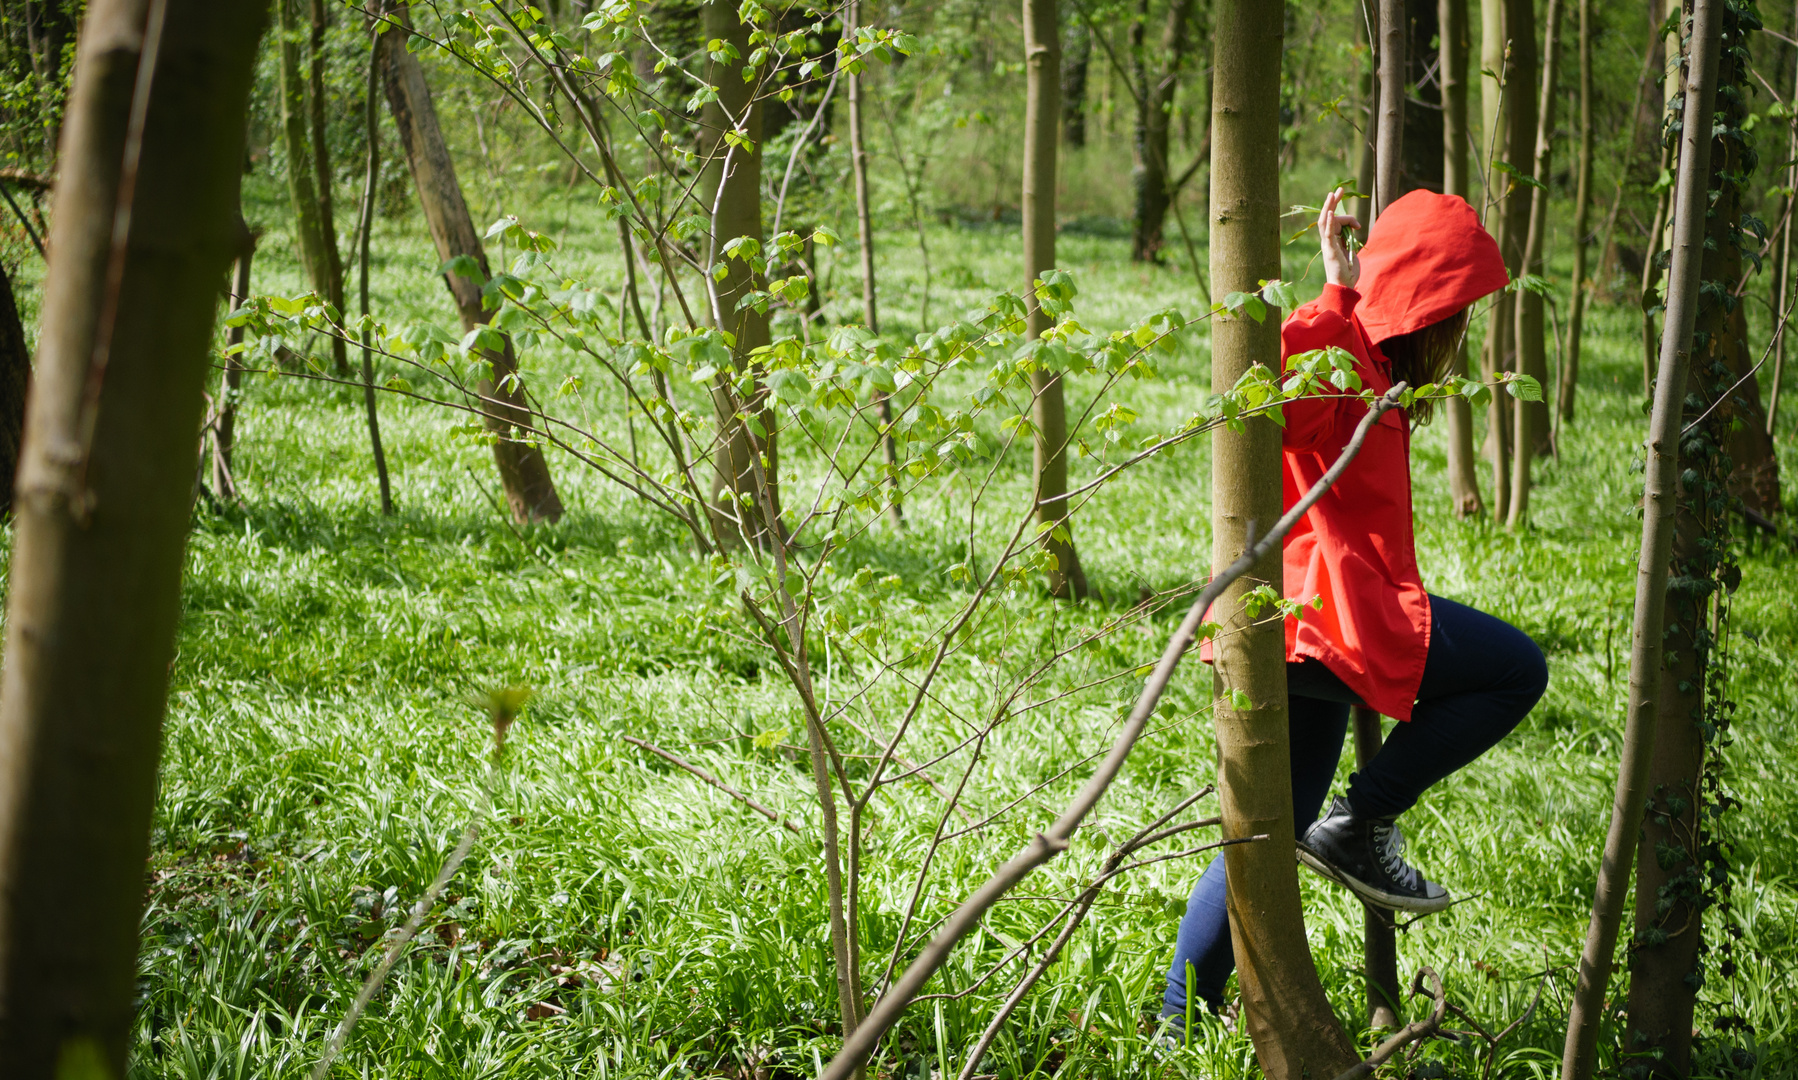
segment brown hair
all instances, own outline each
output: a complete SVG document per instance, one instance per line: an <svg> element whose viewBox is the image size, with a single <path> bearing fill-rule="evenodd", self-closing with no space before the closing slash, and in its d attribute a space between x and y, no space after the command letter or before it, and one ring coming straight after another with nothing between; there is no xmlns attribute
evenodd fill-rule
<svg viewBox="0 0 1798 1080"><path fill-rule="evenodd" d="M1440 384L1447 375L1468 323L1468 310L1464 308L1455 314L1406 334L1396 335L1380 342L1377 346L1390 362L1393 382L1406 382L1413 389L1426 384ZM1428 399L1417 399L1409 410L1413 423L1418 425L1427 424L1431 418L1435 401Z"/></svg>

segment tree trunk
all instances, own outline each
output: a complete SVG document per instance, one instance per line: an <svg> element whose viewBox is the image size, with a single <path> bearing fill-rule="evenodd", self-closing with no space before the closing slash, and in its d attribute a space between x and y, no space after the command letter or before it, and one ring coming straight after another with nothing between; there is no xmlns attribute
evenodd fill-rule
<svg viewBox="0 0 1798 1080"><path fill-rule="evenodd" d="M1771 306L1776 320L1786 311L1792 289L1793 245L1793 226L1791 205L1796 196L1786 196L1787 212L1782 215L1776 269L1771 276L1774 298ZM1775 437L1786 349L1786 334L1778 334L1775 339L1769 398L1764 429L1770 438ZM1798 188L1798 117L1788 118L1787 161L1791 163L1784 171L1785 186L1789 189ZM1792 94L1798 97L1798 48L1792 48L1792 63L1787 67L1792 73ZM1798 33L1798 2L1794 3L1792 27Z"/></svg>
<svg viewBox="0 0 1798 1080"><path fill-rule="evenodd" d="M298 0L273 0L278 18L276 55L278 66L282 145L287 158L286 171L300 258L312 289L330 300L331 262L324 240L324 225L308 129L308 112L305 76L302 71L298 32L293 9Z"/></svg>
<svg viewBox="0 0 1798 1080"><path fill-rule="evenodd" d="M1083 148L1086 144L1086 91L1092 47L1091 32L1084 20L1077 19L1070 23L1061 71L1062 142L1070 148Z"/></svg>
<svg viewBox="0 0 1798 1080"><path fill-rule="evenodd" d="M1680 439L1706 240L1713 108L1718 78L1721 21L1719 0L1695 0L1692 64L1685 94L1674 219L1675 237L1658 377L1646 448L1643 529L1638 560L1626 726L1613 807L1601 861L1592 912L1572 1000L1562 1066L1562 1080L1588 1080L1593 1074L1599 1028L1643 813L1666 678L1662 663L1664 622L1676 525Z"/></svg>
<svg viewBox="0 0 1798 1080"><path fill-rule="evenodd" d="M1468 199L1471 194L1468 169L1467 71L1469 54L1467 0L1440 0L1438 18L1441 29L1438 59L1442 90L1444 169L1444 193ZM1483 511L1476 470L1471 406L1465 399L1456 395L1445 402L1448 443L1448 466L1451 500L1457 517L1474 517ZM1467 369L1467 354L1464 340L1457 348L1451 373L1465 376Z"/></svg>
<svg viewBox="0 0 1798 1080"><path fill-rule="evenodd" d="M14 484L22 445L28 384L31 370L31 358L9 275L0 266L0 515L9 514L13 506Z"/></svg>
<svg viewBox="0 0 1798 1080"><path fill-rule="evenodd" d="M1243 593L1263 582L1281 588L1281 555L1274 549L1248 575L1231 586L1212 609L1224 628L1215 639L1216 685L1247 694L1253 705L1244 711L1230 708L1225 694L1216 698L1220 801L1225 839L1267 834L1271 840L1226 847L1227 902L1246 1022L1263 1072L1271 1080L1335 1076L1358 1060L1324 994L1308 949L1291 839L1294 835L1283 630L1279 620L1250 620L1242 608ZM1211 275L1217 293L1251 291L1280 274L1279 82L1285 12L1282 0L1218 0L1214 10L1213 173L1211 199ZM1271 418L1249 418L1240 434L1222 426L1213 433L1213 567L1225 567L1249 547L1248 528L1267 529L1282 513L1280 429ZM1276 372L1280 365L1279 312L1270 310L1263 322L1220 314L1212 324L1212 387L1230 387L1254 364Z"/></svg>
<svg viewBox="0 0 1798 1080"><path fill-rule="evenodd" d="M1481 0L1482 32L1482 73L1483 155L1489 159L1484 170L1488 187L1485 200L1485 224L1500 246L1510 277L1516 277L1520 255L1511 241L1515 233L1509 229L1510 207L1516 201L1509 178L1491 166L1509 154L1507 138L1517 106L1514 90L1519 70L1515 50L1509 47L1509 7L1514 0ZM1485 452L1492 475L1492 515L1496 522L1504 522L1509 506L1509 396L1495 392L1487 406ZM1509 369L1516 295L1507 291L1498 294L1490 307L1483 365L1488 380Z"/></svg>
<svg viewBox="0 0 1798 1080"><path fill-rule="evenodd" d="M1655 740L1647 780L1648 808L1639 847L1626 1050L1656 1053L1648 1069L1653 1076L1684 1077L1689 1073L1694 1005L1702 975L1705 845L1701 782L1706 746L1705 686L1713 637L1711 623L1716 551L1728 542L1721 487L1733 487L1744 466L1742 437L1766 440L1759 416L1746 413L1746 392L1755 385L1751 377L1693 431L1701 405L1682 420L1682 452L1695 454L1681 463L1673 528L1671 579L1665 598L1664 662L1656 707ZM1726 294L1742 276L1742 256L1735 240L1741 229L1742 193L1753 163L1743 161L1737 140L1724 136L1712 144L1709 161L1709 229L1704 248L1694 351L1684 391L1687 403L1714 401L1747 371L1743 305L1725 303ZM1745 35L1731 5L1724 5L1719 18L1722 48L1715 84L1738 92L1717 94L1713 126L1734 132L1746 120L1746 102L1739 89L1748 80L1738 58L1746 54ZM1724 458L1733 462L1733 473L1722 468Z"/></svg>
<svg viewBox="0 0 1798 1080"><path fill-rule="evenodd" d="M82 28L56 190L51 262L43 299L39 350L19 471L0 695L0 1075L19 1080L81 1075L124 1076L136 985L138 942L162 723L180 605L180 585L219 285L236 251L235 216L253 64L266 4L92 0Z"/></svg>
<svg viewBox="0 0 1798 1080"><path fill-rule="evenodd" d="M219 414L213 432L213 455L211 463L212 487L215 498L233 502L241 497L235 475L233 459L235 444L235 420L241 389L243 367L240 356L228 351L224 361L219 401ZM237 244L229 300L231 308L243 306L250 294L252 265L258 234L251 231L242 218L240 208L235 227ZM246 329L240 325L227 328L227 349L242 345Z"/></svg>
<svg viewBox="0 0 1798 1080"><path fill-rule="evenodd" d="M364 131L367 144L363 194L359 209L358 230L359 311L365 319L370 313L369 278L370 247L379 172L380 151L378 89L380 74L381 34L377 32L371 35L364 108ZM361 352L361 362L365 409L373 462L375 466L383 515L392 515L393 509L390 480L380 434L372 352L368 340L364 337ZM315 19L319 15L315 5Z"/></svg>
<svg viewBox="0 0 1798 1080"><path fill-rule="evenodd" d="M864 318L869 331L879 334L874 238L868 180L868 156L865 144L862 77L860 72L851 70L848 83L848 104L853 185L855 192L862 278ZM897 441L890 428L894 419L890 396L883 392L877 397L880 419L890 430L881 436L891 475L889 517L895 528L903 530L905 526L902 502ZM845 33L852 33L859 24L859 0L849 0L845 10ZM808 252L807 265L815 265Z"/></svg>
<svg viewBox="0 0 1798 1080"><path fill-rule="evenodd" d="M465 331L486 324L490 317L483 304L482 284L491 275L486 255L467 208L438 120L423 70L416 57L404 47L404 37L389 29L381 34L380 52L386 95L439 257L444 263L459 256L471 257L478 266L481 282L448 272L444 275ZM540 446L528 440L533 423L510 337L505 337L503 348L481 352L492 373L478 385L485 428L494 436L493 452L507 504L517 523L557 522L564 513ZM389 18L406 25L408 11L403 5L390 9Z"/></svg>
<svg viewBox="0 0 1798 1080"><path fill-rule="evenodd" d="M1376 152L1375 143L1379 116L1378 53L1377 9L1373 6L1374 0L1357 0L1354 17L1356 42L1368 49L1368 58L1361 68L1360 85L1362 123L1356 146L1356 171L1358 197L1355 214L1362 224L1361 237L1365 239L1366 227L1373 219L1373 200Z"/></svg>
<svg viewBox="0 0 1798 1080"><path fill-rule="evenodd" d="M325 264L324 295L339 312L345 312L345 274L335 228L333 191L334 181L326 124L325 39L327 24L325 0L310 0L309 70L307 100L310 135L311 162L318 205L318 223ZM341 336L333 335L331 341L334 369L339 378L348 376L347 344Z"/></svg>
<svg viewBox="0 0 1798 1080"><path fill-rule="evenodd" d="M768 316L749 306L737 310L740 299L764 285L745 260L724 257L725 244L740 236L763 241L761 210L762 108L742 76L742 59L728 62L708 61L706 80L718 89L718 99L706 105L703 116L707 174L700 188L711 211L711 259L725 267L722 278L706 277L715 325L736 337L732 360L740 371L754 366L753 353L771 342ZM773 421L759 377L747 400L736 399L722 373L711 389L718 430L714 446L714 531L720 538L735 535L746 542L767 546L779 527L778 460ZM750 55L749 27L740 21L735 8L717 0L702 7L706 38L730 42L742 58ZM747 143L731 147L724 134L736 130ZM766 437L754 433L745 418L756 415ZM756 480L758 468L768 481L765 494ZM763 497L773 508L774 521L769 520Z"/></svg>
<svg viewBox="0 0 1798 1080"><path fill-rule="evenodd" d="M1379 0L1379 32L1378 65L1379 107L1376 134L1376 157L1374 188L1375 220L1400 193L1403 152L1407 42L1405 0Z"/></svg>
<svg viewBox="0 0 1798 1080"><path fill-rule="evenodd" d="M1172 106L1190 43L1189 25L1194 0L1170 0L1162 43L1162 67L1143 88L1145 94L1133 173L1135 204L1132 257L1134 261L1158 261L1171 198L1169 156Z"/></svg>
<svg viewBox="0 0 1798 1080"><path fill-rule="evenodd" d="M1543 267L1552 145L1555 85L1558 68L1562 0L1547 0L1544 46L1547 62L1543 65L1537 124L1529 172L1535 183L1530 188L1522 264L1524 274L1538 274ZM1546 402L1518 400L1514 404L1513 468L1507 527L1520 529L1527 521L1532 456L1544 449L1549 432ZM1544 296L1532 289L1519 292L1516 319L1518 371L1536 379L1546 399L1549 384L1546 361Z"/></svg>
<svg viewBox="0 0 1798 1080"><path fill-rule="evenodd" d="M1557 413L1562 424L1571 422L1574 418L1584 314L1592 286L1586 279L1594 136L1592 127L1591 0L1578 0L1579 36L1579 77L1580 141L1573 224L1574 256L1564 357L1558 385Z"/></svg>
<svg viewBox="0 0 1798 1080"><path fill-rule="evenodd" d="M1022 0L1027 82L1022 197L1022 227L1027 316L1027 339L1036 340L1053 325L1053 319L1042 310L1035 295L1034 282L1055 265L1056 141L1059 117L1059 41L1055 0ZM1068 513L1066 445L1067 441L1063 373L1037 368L1031 375L1034 398L1034 473L1039 522L1050 527L1047 548L1057 564L1049 573L1050 593L1059 598L1084 599L1089 587L1073 543Z"/></svg>
<svg viewBox="0 0 1798 1080"><path fill-rule="evenodd" d="M1402 1001L1397 966L1396 934L1392 915L1371 906L1364 906L1364 974L1366 982L1368 1024L1370 1028L1396 1028L1399 1024L1399 1007ZM1357 705L1352 712L1357 768L1365 768L1379 752L1382 746L1381 717L1375 710Z"/></svg>
<svg viewBox="0 0 1798 1080"><path fill-rule="evenodd" d="M1422 88L1440 80L1436 51L1439 47L1438 0L1403 0L1406 59L1404 66L1404 84L1413 90L1405 99L1403 107L1404 136L1399 181L1396 191L1398 195L1417 189L1440 191L1444 180L1443 167L1444 118L1441 109L1422 100L1419 95Z"/></svg>

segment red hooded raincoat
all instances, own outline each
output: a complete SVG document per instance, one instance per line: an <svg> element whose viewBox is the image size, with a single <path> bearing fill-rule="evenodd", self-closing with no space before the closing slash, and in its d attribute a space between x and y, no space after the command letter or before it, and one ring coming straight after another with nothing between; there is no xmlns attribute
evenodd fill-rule
<svg viewBox="0 0 1798 1080"><path fill-rule="evenodd" d="M1284 593L1292 601L1322 600L1322 608L1286 621L1287 659L1314 658L1324 663L1372 709L1409 721L1423 671L1430 635L1430 609L1416 563L1409 463L1409 422L1399 410L1388 411L1368 434L1358 458L1284 540ZM1508 279L1499 250L1469 205L1460 198L1416 190L1394 201L1377 219L1360 254L1359 290L1327 284L1318 299L1298 308L1282 326L1283 361L1295 354L1337 345L1353 355L1365 389L1383 394L1394 382L1378 343L1445 319L1505 285ZM1335 461L1367 410L1357 397L1319 397L1284 406L1284 503L1292 507Z"/></svg>

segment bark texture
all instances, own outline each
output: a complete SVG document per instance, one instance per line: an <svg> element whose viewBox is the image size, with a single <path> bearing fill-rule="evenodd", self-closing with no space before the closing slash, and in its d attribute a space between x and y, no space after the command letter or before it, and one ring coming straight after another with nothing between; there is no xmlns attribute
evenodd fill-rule
<svg viewBox="0 0 1798 1080"><path fill-rule="evenodd" d="M83 26L56 190L51 263L44 293L38 359L18 480L0 704L0 1074L14 1080L45 1080L86 1068L124 1077L132 1016L145 864L198 441L219 285L236 251L236 201L252 67L267 5L171 0L156 32L155 70L143 70L149 0L93 0ZM130 120L138 93L147 93L140 127ZM120 243L113 237L120 210L130 215Z"/></svg>
<svg viewBox="0 0 1798 1080"><path fill-rule="evenodd" d="M1091 32L1083 20L1074 19L1067 29L1067 38L1062 61L1061 78L1062 140L1065 145L1072 148L1083 148L1086 144L1086 96L1092 47Z"/></svg>
<svg viewBox="0 0 1798 1080"><path fill-rule="evenodd" d="M1331 1010L1310 955L1300 904L1294 851L1283 627L1277 620L1249 620L1242 607L1243 593L1263 582L1281 588L1281 555L1272 549L1253 571L1227 589L1212 610L1225 629L1217 637L1215 678L1221 687L1248 694L1252 707L1238 711L1220 696L1216 710L1221 811L1225 839L1267 834L1271 840L1226 848L1230 923L1246 1021L1262 1071L1272 1080L1336 1076L1359 1059ZM1285 11L1281 0L1220 0L1215 6L1213 132L1215 153L1211 195L1211 273L1218 292L1251 291L1280 273L1279 79ZM1221 427L1213 434L1213 567L1224 567L1248 549L1250 523L1264 530L1281 515L1280 430L1272 420L1254 417L1240 434ZM1253 364L1279 369L1279 312L1270 310L1264 322L1219 315L1212 327L1212 386L1229 387Z"/></svg>
<svg viewBox="0 0 1798 1080"><path fill-rule="evenodd" d="M1720 47L1720 0L1695 0L1691 73L1686 82L1674 215L1675 231L1667 310L1645 456L1643 533L1638 557L1626 726L1612 812L1600 865L1593 907L1570 1008L1561 1080L1588 1080L1593 1074L1606 993L1641 827L1660 714L1665 711L1664 634L1679 489L1681 431L1705 249L1712 124Z"/></svg>
<svg viewBox="0 0 1798 1080"><path fill-rule="evenodd" d="M1439 0L1440 45L1438 54L1443 120L1443 193L1471 199L1468 166L1468 121L1467 80L1469 52L1467 0ZM1457 517L1474 517L1483 511L1476 470L1471 407L1464 397L1454 396L1444 404L1448 441L1448 467L1451 501ZM1458 346L1451 371L1458 376L1467 374L1467 350L1464 342Z"/></svg>
<svg viewBox="0 0 1798 1080"><path fill-rule="evenodd" d="M490 316L483 303L482 286L491 274L484 248L470 216L438 120L428 84L418 59L406 49L402 34L390 30L382 34L378 49L386 94L439 258L446 263L459 256L471 257L478 267L480 282L452 272L443 275L465 331L487 324ZM493 439L493 452L507 505L517 523L557 522L564 512L541 448L528 440L533 424L511 339L506 337L503 348L482 351L492 373L478 385L484 425ZM403 6L391 11L389 17L404 23L408 14Z"/></svg>
<svg viewBox="0 0 1798 1080"><path fill-rule="evenodd" d="M1378 44L1377 48L1379 101L1376 135L1376 154L1374 191L1375 219L1400 193L1404 135L1406 54L1407 55L1405 0L1379 0Z"/></svg>
<svg viewBox="0 0 1798 1080"><path fill-rule="evenodd" d="M1035 340L1050 328L1053 321L1037 302L1033 283L1055 265L1055 199L1059 95L1059 40L1055 0L1024 0L1025 60L1027 75L1022 203L1022 226L1028 338ZM1034 473L1039 522L1052 527L1046 544L1057 565L1049 574L1050 592L1059 598L1085 598L1089 588L1072 539L1068 500L1061 498L1067 491L1067 433L1063 373L1038 369L1031 374L1034 397Z"/></svg>

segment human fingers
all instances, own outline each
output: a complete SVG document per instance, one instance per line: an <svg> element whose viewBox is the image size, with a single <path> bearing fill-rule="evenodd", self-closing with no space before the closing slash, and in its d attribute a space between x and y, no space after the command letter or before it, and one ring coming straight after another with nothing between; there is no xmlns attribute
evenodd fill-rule
<svg viewBox="0 0 1798 1080"><path fill-rule="evenodd" d="M1334 222L1337 228L1349 228L1358 229L1362 228L1362 224L1355 215L1347 214L1338 214L1334 216Z"/></svg>

